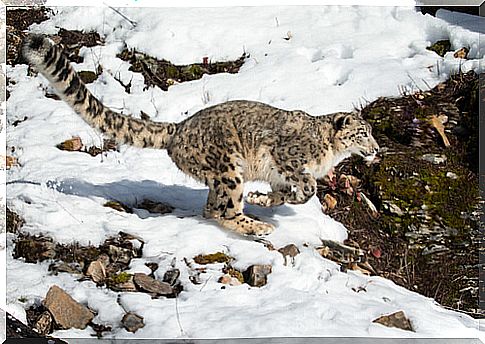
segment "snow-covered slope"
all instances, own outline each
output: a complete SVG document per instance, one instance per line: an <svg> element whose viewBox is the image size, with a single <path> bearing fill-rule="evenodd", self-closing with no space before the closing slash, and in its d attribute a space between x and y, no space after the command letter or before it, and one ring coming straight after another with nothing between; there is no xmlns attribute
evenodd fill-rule
<svg viewBox="0 0 485 344"><path fill-rule="evenodd" d="M57 284L98 313L94 321L113 326L111 336L119 338L306 336L479 337L478 322L469 317L443 309L432 300L401 288L389 281L352 272L342 274L336 264L322 258L312 247L319 244L321 239L344 240L347 236L345 227L323 214L316 196L304 205L264 209L250 208L249 212L275 224L277 228L268 238L277 248L294 242L301 250L293 265L285 266L283 257L277 251L269 251L261 244L227 232L200 216L208 190L178 170L164 151L145 150L124 146L119 151L94 158L84 153L60 151L54 146L76 134L88 146L101 144L102 137L86 124L63 103L43 96L48 83L40 76L27 76L27 66L8 67L9 78L13 81L7 105L9 123L27 116L27 120L14 127L8 125L7 146L14 146L20 166L8 171L8 204L27 221L23 231L44 234L64 243L98 244L122 230L142 237L145 242L143 258L132 261L131 272L147 272L146 261L160 264L155 275L160 278L174 257L185 289L177 299L153 299L142 293L122 293L117 303L118 294L87 281L78 282L69 274L49 275L46 263L32 265L11 258L11 244L7 254L8 274L7 307L21 318L25 316L19 298L27 298L29 304L40 301L52 284ZM109 8L56 8L52 19L30 28L33 32L54 33L60 28L97 31L106 38L106 45L82 50L84 62L74 67L79 70L95 70L100 63L105 71L89 88L107 105L116 110L137 115L143 110L157 121L181 121L204 107L232 99L258 100L284 109L301 109L315 115L348 110L380 96L399 95L400 88L415 90L434 86L459 68L479 70L483 62L477 34L408 8L329 7L269 7L121 9L135 26ZM251 55L238 74L220 74L173 86L166 92L154 87L144 91L143 76L128 71L129 65L115 57L124 45L177 64L200 62L207 56L212 61L234 59L246 52ZM192 285L183 258L221 250L236 258L233 267L243 269L253 264L270 264L274 267L266 286L256 289L245 285L223 288L217 281L222 272L212 269L203 275L203 285ZM111 198L131 205L144 198L165 202L175 207L174 214L156 216L140 211L134 214L121 213L102 205ZM417 331L409 332L372 323L374 318L403 309ZM469 61L457 60L451 52L442 58L424 48L439 39L450 39L454 48L470 47ZM144 317L146 326L133 334L123 329L119 323L125 311L132 311ZM91 329L58 331L55 336L89 336ZM133 84L128 95L113 76ZM265 190L266 185L253 183L246 190ZM366 291L354 292L359 287L365 286Z"/></svg>

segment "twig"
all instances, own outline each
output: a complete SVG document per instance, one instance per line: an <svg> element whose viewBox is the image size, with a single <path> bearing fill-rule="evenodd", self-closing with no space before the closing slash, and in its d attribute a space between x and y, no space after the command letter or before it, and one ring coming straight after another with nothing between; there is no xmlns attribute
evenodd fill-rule
<svg viewBox="0 0 485 344"><path fill-rule="evenodd" d="M409 73L407 73L407 74L410 79L418 89L420 92L424 92L423 91L418 85L414 79L413 79Z"/></svg>
<svg viewBox="0 0 485 344"><path fill-rule="evenodd" d="M199 291L201 292L210 280L212 279L212 274L205 282L202 287L201 287Z"/></svg>
<svg viewBox="0 0 485 344"><path fill-rule="evenodd" d="M181 324L179 311L178 308L178 295L177 297L176 295L175 300L176 316L178 325L180 329L180 331L182 336L186 336L186 335L183 328Z"/></svg>
<svg viewBox="0 0 485 344"><path fill-rule="evenodd" d="M125 15L118 10L113 7L106 4L107 3L102 3L105 5L109 8L111 9L122 17L126 20L134 27L136 27L137 23L134 21L130 19Z"/></svg>

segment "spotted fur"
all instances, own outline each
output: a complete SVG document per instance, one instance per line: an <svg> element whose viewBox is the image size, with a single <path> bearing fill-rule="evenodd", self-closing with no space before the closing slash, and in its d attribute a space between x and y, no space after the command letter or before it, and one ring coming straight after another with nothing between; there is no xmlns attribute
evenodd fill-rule
<svg viewBox="0 0 485 344"><path fill-rule="evenodd" d="M204 213L205 217L217 220L223 227L244 234L267 234L274 230L274 226L244 214L243 190L245 181L257 180L266 181L271 185L272 191L266 194L250 193L246 199L248 203L266 207L281 205L285 203L298 204L307 202L316 192L316 180L327 174L331 168L352 154L357 154L370 159L374 157L379 148L371 133L371 126L355 113L337 113L332 115L313 117L302 111L287 111L259 102L239 100L227 102L203 109L180 123L162 123L132 118L112 111L106 107L89 92L58 47L41 35L29 35L23 47L24 56L50 81L63 99L88 123L119 142L144 147L167 149L169 156L182 171L207 185L209 192Z"/></svg>

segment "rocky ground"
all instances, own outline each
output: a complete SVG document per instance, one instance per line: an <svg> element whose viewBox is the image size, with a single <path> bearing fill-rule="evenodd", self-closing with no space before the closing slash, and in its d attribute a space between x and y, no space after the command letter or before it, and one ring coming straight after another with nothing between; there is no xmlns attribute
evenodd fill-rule
<svg viewBox="0 0 485 344"><path fill-rule="evenodd" d="M478 128L479 76L471 72L452 76L448 81L429 90L411 94L404 93L400 98L381 98L362 108L362 116L373 125L374 135L382 148L377 163L368 166L359 162L358 158L349 159L337 167L334 178L321 183L319 194L328 214L344 224L349 230L348 244L359 247L367 253L368 261L377 274L392 280L398 284L435 299L444 306L465 312L476 317L483 317L483 312L478 305L480 222L481 207L479 201L478 166Z"/></svg>
<svg viewBox="0 0 485 344"><path fill-rule="evenodd" d="M349 230L349 239L344 246L329 242L318 249L322 255L340 263L343 269L356 269L368 274L379 275L407 288L434 298L444 306L467 313L475 317L484 317L478 306L478 252L479 248L478 127L479 76L473 73L460 73L432 89L410 94L404 89L400 98L381 98L363 107L361 115L373 125L374 134L382 149L375 164L365 165L359 158L353 158L336 167L333 178L320 181L318 193L326 213L344 224ZM167 270L162 281L155 280L153 275L125 273L131 259L142 256L143 240L122 233L97 247L82 247L78 245L61 245L46 237L33 237L22 232L23 219L7 209L7 230L16 236L15 258L21 258L33 263L45 260L51 260L51 273L69 273L117 291L131 291L149 294L153 297L176 297L182 289L177 269ZM132 51L124 50L119 57L131 62L135 70L144 74L147 86L156 85L165 90L175 83L200 78L204 73L237 72L245 57L224 64L208 61L192 65L178 66ZM63 300L84 315L83 322L74 327L91 326L100 337L111 329L92 322L92 314L58 288L52 287L42 305L27 311L29 328L42 336L73 325L58 308L58 300ZM187 261L192 283L197 284L206 263L222 262L224 275L219 282L230 285L245 283L254 286L263 286L272 266L259 265L240 272L231 266L231 257L217 251L211 255L192 257ZM47 19L43 8L32 10L9 10L7 16L8 64L19 63L18 49L25 30L31 23ZM72 61L77 61L80 46L102 44L102 38L95 34L61 30L53 39L65 45ZM58 149L84 151L92 155L117 148L111 142L105 142L104 147L86 147L75 138L59 144ZM136 206L154 213L171 212L170 205L145 200ZM143 325L143 319L135 314L127 313L122 321L127 330L134 332ZM299 252L295 245L290 245L279 250L289 260ZM131 212L130 208L114 200L104 205L120 211ZM391 319L375 319L384 323L399 321L404 329L407 321L397 314ZM433 47L438 55L449 49L445 41ZM96 80L96 73L88 72L82 75L84 82ZM12 335L18 326L14 319L6 318ZM149 268L155 271L158 267L155 263ZM270 243L266 243L267 249L274 249Z"/></svg>

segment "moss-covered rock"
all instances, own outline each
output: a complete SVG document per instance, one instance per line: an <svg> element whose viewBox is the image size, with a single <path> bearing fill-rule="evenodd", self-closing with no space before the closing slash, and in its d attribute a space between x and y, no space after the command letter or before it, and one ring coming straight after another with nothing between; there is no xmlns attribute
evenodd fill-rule
<svg viewBox="0 0 485 344"><path fill-rule="evenodd" d="M451 51L451 44L449 40L440 40L431 45L432 46L427 47L428 50L436 52L438 55L443 57L447 52Z"/></svg>
<svg viewBox="0 0 485 344"><path fill-rule="evenodd" d="M194 257L194 261L198 264L204 265L208 264L221 263L226 263L230 262L233 258L229 256L222 252L217 252L212 254L200 255Z"/></svg>

